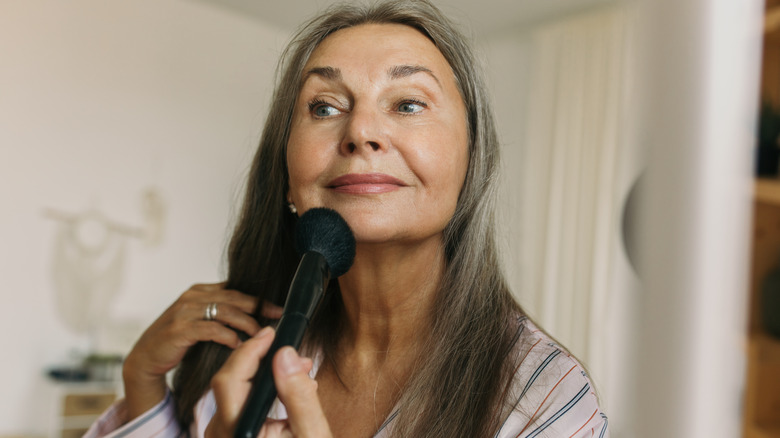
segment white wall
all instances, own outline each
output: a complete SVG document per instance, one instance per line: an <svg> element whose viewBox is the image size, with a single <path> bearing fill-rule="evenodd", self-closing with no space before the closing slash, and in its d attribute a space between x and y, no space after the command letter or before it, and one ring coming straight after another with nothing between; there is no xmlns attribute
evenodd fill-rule
<svg viewBox="0 0 780 438"><path fill-rule="evenodd" d="M156 186L167 200L168 220L162 246L147 249L134 240L129 243L123 282L111 318L144 326L193 282L220 281L223 249L235 197L259 135L270 90L274 65L288 33L197 1L173 0L136 0L129 2L108 2L96 0L21 0L0 2L0 203L0 276L3 288L0 310L0 352L0 434L40 431L42 425L35 413L40 404L39 379L47 367L68 361L72 351L84 347L84 339L68 331L56 315L50 271L55 222L42 216L45 207L76 213L95 205L112 219L133 225L140 223L140 193L145 187Z"/></svg>

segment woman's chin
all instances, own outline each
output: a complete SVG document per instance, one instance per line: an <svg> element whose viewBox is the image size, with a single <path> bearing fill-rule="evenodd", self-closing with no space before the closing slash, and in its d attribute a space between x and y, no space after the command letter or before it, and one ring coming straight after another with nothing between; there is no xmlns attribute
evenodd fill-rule
<svg viewBox="0 0 780 438"><path fill-rule="evenodd" d="M413 209L396 207L390 208L380 208L376 205L369 206L336 204L331 206L325 203L324 207L332 209L339 213L346 221L354 235L357 244L376 245L386 243L411 244L422 241L440 234L447 223L448 217L443 217L437 220L433 217L418 217Z"/></svg>
<svg viewBox="0 0 780 438"><path fill-rule="evenodd" d="M395 242L403 239L403 234L397 229L392 229L391 227L367 226L360 224L353 225L348 222L355 236L356 243L359 245L363 244L372 245Z"/></svg>

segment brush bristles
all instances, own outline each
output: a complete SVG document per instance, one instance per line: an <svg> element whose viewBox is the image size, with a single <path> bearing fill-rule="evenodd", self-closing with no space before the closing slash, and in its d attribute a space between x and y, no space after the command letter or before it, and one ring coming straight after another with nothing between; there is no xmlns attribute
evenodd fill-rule
<svg viewBox="0 0 780 438"><path fill-rule="evenodd" d="M296 249L301 255L312 250L323 255L330 269L331 278L339 277L349 270L355 257L355 241L354 236L345 220L336 211L326 208L315 208L307 211L299 218L296 227Z"/></svg>

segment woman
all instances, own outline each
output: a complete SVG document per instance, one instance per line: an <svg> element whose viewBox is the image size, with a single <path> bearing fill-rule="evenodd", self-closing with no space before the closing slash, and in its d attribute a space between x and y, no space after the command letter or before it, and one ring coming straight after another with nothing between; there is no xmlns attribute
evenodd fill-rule
<svg viewBox="0 0 780 438"><path fill-rule="evenodd" d="M593 389L581 365L528 320L504 284L494 238L494 201L498 171L498 145L489 101L469 47L453 25L428 1L386 1L371 7L339 6L312 20L296 36L282 59L281 75L250 176L244 208L229 249L229 275L226 284L196 286L186 293L145 332L124 363L126 399L94 425L88 436L175 436L182 430L198 436L230 436L249 389L249 380L273 338L270 326L278 316L296 263L291 234L298 215L316 206L336 209L353 229L357 243L355 263L345 275L332 282L301 350L306 359L285 348L273 358L279 400L260 436L505 437L608 435L606 417L601 413ZM178 364L172 395L163 377ZM254 336L242 344L237 333Z"/></svg>

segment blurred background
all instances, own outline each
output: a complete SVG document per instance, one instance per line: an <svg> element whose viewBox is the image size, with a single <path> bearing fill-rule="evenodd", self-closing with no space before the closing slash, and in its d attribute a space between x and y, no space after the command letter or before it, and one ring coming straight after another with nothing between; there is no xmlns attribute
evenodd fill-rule
<svg viewBox="0 0 780 438"><path fill-rule="evenodd" d="M780 11L776 1L568 0L433 0L472 35L485 64L504 152L500 218L507 277L526 311L584 362L598 388L613 436L726 437L780 436L780 344L775 337L780 304L780 274L773 276L780 253L780 184L776 183L780 126ZM242 185L262 127L279 54L296 26L332 1L170 0L111 2L92 0L0 0L0 243L0 272L4 287L0 304L0 437L77 436L122 391L115 381L122 357L145 328L192 283L220 281L224 276L224 248L239 204Z"/></svg>

